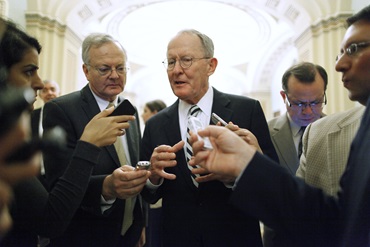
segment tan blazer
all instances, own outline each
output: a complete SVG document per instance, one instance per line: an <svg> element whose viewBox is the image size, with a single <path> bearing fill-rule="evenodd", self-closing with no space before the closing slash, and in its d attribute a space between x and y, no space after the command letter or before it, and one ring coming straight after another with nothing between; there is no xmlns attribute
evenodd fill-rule
<svg viewBox="0 0 370 247"><path fill-rule="evenodd" d="M336 113L316 121L308 126L305 131L303 138L303 152L300 160L300 164L296 174L299 177L303 178L307 184L320 188L328 194L335 196L340 189L339 181L347 163L351 143L359 127L361 119L364 113L365 107L359 106L344 112Z"/></svg>

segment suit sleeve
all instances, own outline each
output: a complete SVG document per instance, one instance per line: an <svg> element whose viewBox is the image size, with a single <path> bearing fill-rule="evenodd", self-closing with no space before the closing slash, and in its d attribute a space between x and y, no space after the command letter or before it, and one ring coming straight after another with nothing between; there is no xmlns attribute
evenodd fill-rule
<svg viewBox="0 0 370 247"><path fill-rule="evenodd" d="M279 230L290 236L302 236L302 234L309 236L313 234L325 235L329 231L337 228L339 216L339 207L336 199L325 195L321 190L310 186L306 184L300 179L289 174L289 172L267 157L258 153L256 154L241 176L233 193L231 199L232 203L239 208L245 213L255 217L271 228Z"/></svg>
<svg viewBox="0 0 370 247"><path fill-rule="evenodd" d="M80 204L85 194L93 168L95 165L100 153L100 148L85 142L80 141L77 146L70 163L65 172L55 185L53 189L48 193L36 177L21 183L15 187L14 191L16 207L15 220L17 226L25 229L25 231L33 231L37 234L47 237L55 237L61 235L67 227Z"/></svg>
<svg viewBox="0 0 370 247"><path fill-rule="evenodd" d="M44 107L44 114L43 123L44 129L52 128L55 126L60 126L67 132L67 147L64 149L54 153L46 153L44 156L44 161L46 180L50 188L54 188L60 177L62 177L66 169L72 158L72 155L75 151L77 143L86 125L89 121L84 114L72 108L74 101L70 100L67 103L63 104L53 101L48 102ZM101 215L101 201L102 185L106 175L93 175L90 178L89 184L86 195L81 204L81 208L94 214Z"/></svg>

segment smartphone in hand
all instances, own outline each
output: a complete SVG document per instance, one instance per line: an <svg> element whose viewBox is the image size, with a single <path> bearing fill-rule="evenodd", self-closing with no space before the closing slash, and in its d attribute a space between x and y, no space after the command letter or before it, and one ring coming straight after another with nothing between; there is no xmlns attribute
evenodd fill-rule
<svg viewBox="0 0 370 247"><path fill-rule="evenodd" d="M220 122L222 126L226 126L227 125L226 121L225 121L215 113L212 113L211 120L212 118L212 121L216 126L218 122Z"/></svg>
<svg viewBox="0 0 370 247"><path fill-rule="evenodd" d="M134 115L136 111L135 107L131 104L129 100L125 99L117 105L114 110L110 116L127 115Z"/></svg>

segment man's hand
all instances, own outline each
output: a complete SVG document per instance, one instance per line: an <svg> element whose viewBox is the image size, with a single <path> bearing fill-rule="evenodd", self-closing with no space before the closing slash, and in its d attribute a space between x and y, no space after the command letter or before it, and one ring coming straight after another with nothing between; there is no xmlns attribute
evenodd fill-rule
<svg viewBox="0 0 370 247"><path fill-rule="evenodd" d="M247 129L241 128L237 125L235 125L231 122L229 122L225 127L232 131L240 137L247 143L253 146L261 153L263 153L261 148L260 147L257 139L253 133Z"/></svg>
<svg viewBox="0 0 370 247"><path fill-rule="evenodd" d="M152 174L150 178L151 183L155 184L159 184L160 179L163 178L173 180L177 177L173 174L169 174L163 170L167 167L172 167L176 165L177 165L176 158L176 152L177 152L182 149L184 145L184 141L180 141L172 147L167 145L161 145L155 148L153 152L150 160L151 164L151 166L150 170Z"/></svg>
<svg viewBox="0 0 370 247"><path fill-rule="evenodd" d="M248 144L236 134L226 128L217 126L210 126L198 132L198 134L203 137L209 137L213 147L213 150L203 150L204 143L202 140L198 140L197 135L193 134L191 136L194 158L190 162L191 165L198 165L205 169L208 173L214 173L223 177L228 177L235 179L244 169L253 157L256 151L255 147Z"/></svg>
<svg viewBox="0 0 370 247"><path fill-rule="evenodd" d="M146 181L149 177L151 173L145 170L136 170L131 166L125 165L121 167L114 170L112 174L106 177L103 183L103 195L106 201L107 200L118 198L121 199L126 199L134 197L139 194L145 185Z"/></svg>

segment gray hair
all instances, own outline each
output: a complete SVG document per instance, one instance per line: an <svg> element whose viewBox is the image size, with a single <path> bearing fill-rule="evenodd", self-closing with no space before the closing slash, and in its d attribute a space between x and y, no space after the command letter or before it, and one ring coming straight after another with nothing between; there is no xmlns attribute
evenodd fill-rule
<svg viewBox="0 0 370 247"><path fill-rule="evenodd" d="M187 34L196 35L200 39L204 52L204 56L206 57L210 57L210 58L214 56L214 45L212 39L210 38L206 35L194 29L184 29L186 30L181 30L177 35L183 34Z"/></svg>
<svg viewBox="0 0 370 247"><path fill-rule="evenodd" d="M92 46L99 47L103 45L103 44L112 42L113 43L117 43L122 49L125 55L126 60L127 58L127 54L125 50L121 44L115 39L110 35L102 33L92 33L85 38L82 44L82 59L84 63L88 65L90 62L89 52Z"/></svg>

